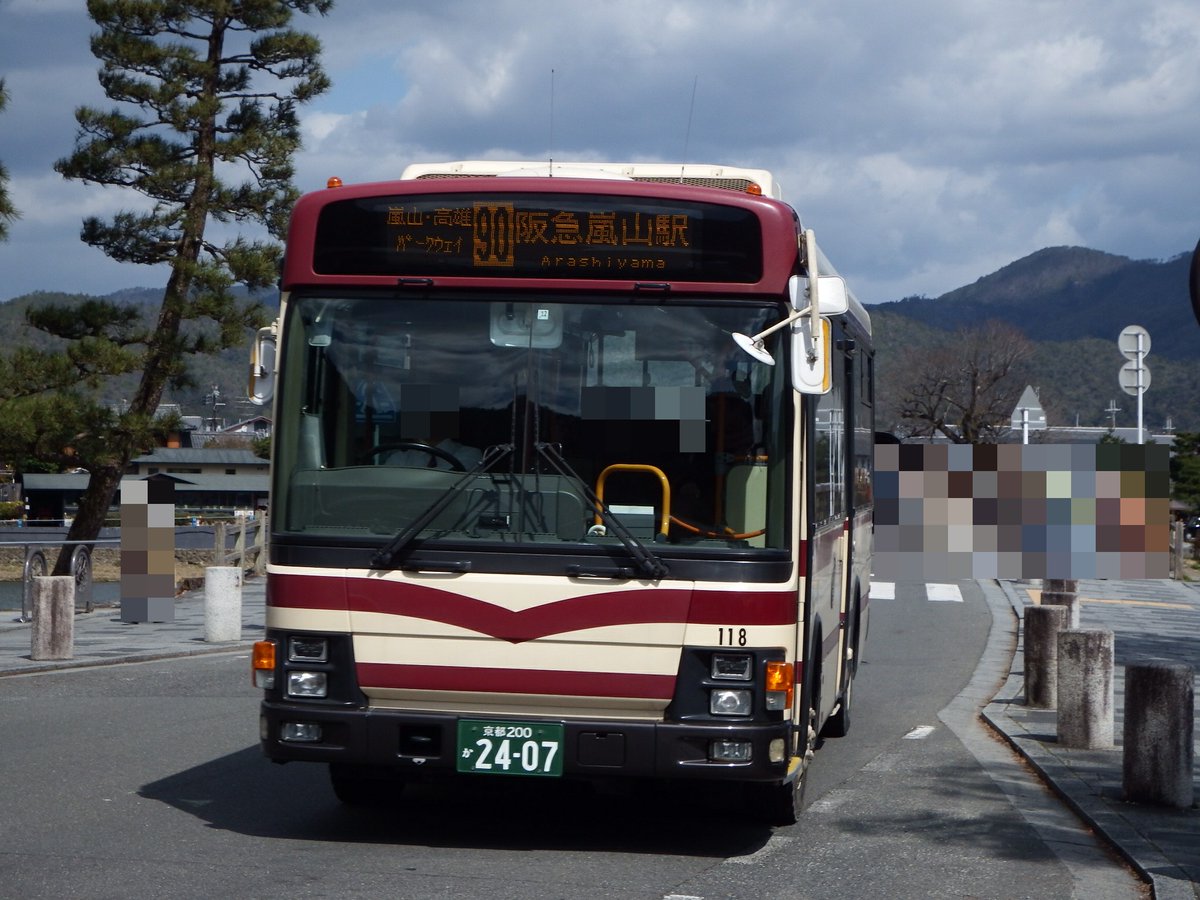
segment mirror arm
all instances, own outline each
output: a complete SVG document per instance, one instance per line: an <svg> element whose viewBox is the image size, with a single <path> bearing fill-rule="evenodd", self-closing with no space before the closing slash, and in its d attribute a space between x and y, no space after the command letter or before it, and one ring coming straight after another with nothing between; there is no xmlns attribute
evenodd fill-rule
<svg viewBox="0 0 1200 900"><path fill-rule="evenodd" d="M810 324L807 357L811 366L817 359L817 355L815 343L819 330L819 273L818 268L815 235L813 229L806 229L804 233L806 264L808 274L809 314Z"/></svg>

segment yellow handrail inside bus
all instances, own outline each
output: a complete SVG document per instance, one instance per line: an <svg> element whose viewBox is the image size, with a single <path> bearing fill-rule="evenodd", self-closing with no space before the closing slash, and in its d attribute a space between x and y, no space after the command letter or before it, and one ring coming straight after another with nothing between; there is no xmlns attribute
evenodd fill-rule
<svg viewBox="0 0 1200 900"><path fill-rule="evenodd" d="M657 476L661 487L662 503L659 532L665 536L668 531L671 518L670 509L671 490L668 478L662 470L655 466L644 464L612 464L605 468L598 477L595 492L599 500L603 503L604 485L610 473L616 471L630 471L643 472ZM600 525L604 522L598 511L594 518L594 525Z"/></svg>
<svg viewBox="0 0 1200 900"><path fill-rule="evenodd" d="M687 522L675 516L670 516L670 522L692 533L705 537L738 540L745 540L760 536L766 533L765 528L750 532L738 533L726 526L721 532L705 529Z"/></svg>

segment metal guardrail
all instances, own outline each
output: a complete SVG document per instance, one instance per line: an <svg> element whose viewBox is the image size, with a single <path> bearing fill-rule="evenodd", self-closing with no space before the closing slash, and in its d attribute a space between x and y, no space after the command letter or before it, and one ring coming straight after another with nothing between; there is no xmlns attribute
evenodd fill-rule
<svg viewBox="0 0 1200 900"><path fill-rule="evenodd" d="M76 608L86 612L94 611L92 549L95 545L120 545L120 538L98 538L90 541L42 540L29 540L2 542L0 546L22 546L24 551L23 582L21 615L17 621L29 623L32 619L32 577L47 575L52 567L47 558L47 549L75 545L71 560L70 573L75 579ZM252 569L258 576L265 573L267 557L268 516L261 513L256 519L213 523L213 547L212 564L219 566L240 566L243 570ZM232 537L233 547L228 546Z"/></svg>
<svg viewBox="0 0 1200 900"><path fill-rule="evenodd" d="M29 623L32 619L31 607L32 577L47 575L51 568L44 549L52 547L75 546L70 563L70 574L75 580L76 608L82 605L85 612L93 612L93 572L91 547L101 544L120 544L120 539L96 539L89 541L58 541L46 540L22 543L24 552L22 606L19 621Z"/></svg>

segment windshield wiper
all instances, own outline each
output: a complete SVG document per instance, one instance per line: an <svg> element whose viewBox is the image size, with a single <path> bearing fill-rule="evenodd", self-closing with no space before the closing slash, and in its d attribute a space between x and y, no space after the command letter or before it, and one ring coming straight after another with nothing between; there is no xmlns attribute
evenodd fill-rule
<svg viewBox="0 0 1200 900"><path fill-rule="evenodd" d="M637 570L646 577L657 580L666 576L670 572L665 563L625 527L584 480L575 472L561 455L556 445L538 441L534 446L538 454L549 462L558 474L576 483L599 514L606 527L618 538L636 564ZM622 569L615 573L624 578L626 570Z"/></svg>
<svg viewBox="0 0 1200 900"><path fill-rule="evenodd" d="M475 477L488 471L503 458L512 452L513 444L501 444L488 447L477 464L446 489L444 493L420 515L374 554L371 561L371 568L386 569L394 568L396 559L415 537L443 511L457 495L471 483Z"/></svg>

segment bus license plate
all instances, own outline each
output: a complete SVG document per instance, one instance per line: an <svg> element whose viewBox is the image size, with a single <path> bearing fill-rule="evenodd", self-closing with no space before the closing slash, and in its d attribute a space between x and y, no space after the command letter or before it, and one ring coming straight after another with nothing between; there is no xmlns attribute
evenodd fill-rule
<svg viewBox="0 0 1200 900"><path fill-rule="evenodd" d="M561 776L563 772L563 725L559 723L532 723L459 720L457 735L457 771L465 773L547 776Z"/></svg>

